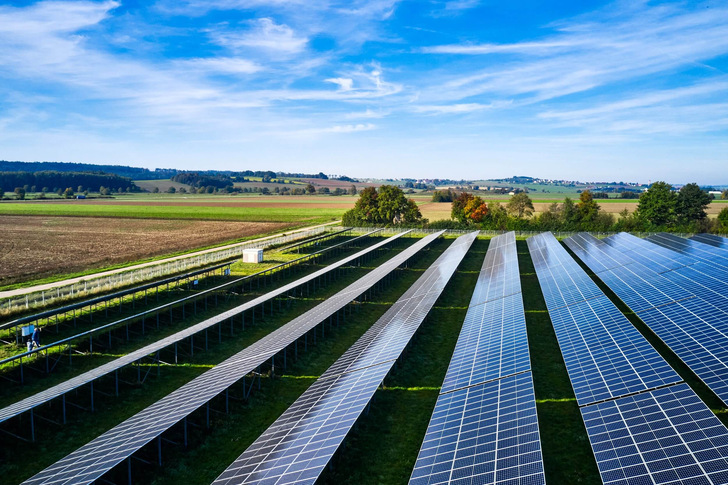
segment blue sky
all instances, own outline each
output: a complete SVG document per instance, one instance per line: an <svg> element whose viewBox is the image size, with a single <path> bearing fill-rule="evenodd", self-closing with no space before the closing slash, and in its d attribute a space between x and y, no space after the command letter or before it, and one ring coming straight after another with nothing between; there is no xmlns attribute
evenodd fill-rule
<svg viewBox="0 0 728 485"><path fill-rule="evenodd" d="M572 179L728 183L728 5L723 0L705 2L478 0L169 0L145 1L104 1L0 2L0 159L66 161L191 169L261 169L384 177L490 178L517 175Z"/></svg>

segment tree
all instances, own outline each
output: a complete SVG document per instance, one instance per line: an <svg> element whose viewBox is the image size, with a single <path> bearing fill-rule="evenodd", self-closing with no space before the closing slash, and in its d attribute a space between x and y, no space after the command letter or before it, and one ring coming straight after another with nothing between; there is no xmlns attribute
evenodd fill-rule
<svg viewBox="0 0 728 485"><path fill-rule="evenodd" d="M467 223L467 215L465 209L468 204L474 197L471 193L463 192L453 199L451 207L451 218L463 223Z"/></svg>
<svg viewBox="0 0 728 485"><path fill-rule="evenodd" d="M518 218L530 217L534 210L533 204L529 196L524 192L513 195L508 203L507 208L508 213Z"/></svg>
<svg viewBox="0 0 728 485"><path fill-rule="evenodd" d="M397 186L383 185L378 190L372 186L363 189L353 209L346 212L342 218L342 223L347 226L354 226L362 224L395 224L403 222L410 223L420 223L424 221L415 200L405 198L403 191Z"/></svg>
<svg viewBox="0 0 728 485"><path fill-rule="evenodd" d="M321 187L318 192L321 194L328 194L330 193L330 189L327 187Z"/></svg>
<svg viewBox="0 0 728 485"><path fill-rule="evenodd" d="M386 223L396 223L401 222L401 216L407 209L407 199L403 192L399 187L391 185L383 185L379 187L378 196L378 209L380 221Z"/></svg>
<svg viewBox="0 0 728 485"><path fill-rule="evenodd" d="M720 226L720 230L723 232L728 232L728 208L723 208L720 212L717 217L718 222Z"/></svg>
<svg viewBox="0 0 728 485"><path fill-rule="evenodd" d="M316 193L316 189L310 182L308 185L307 183L306 189L305 189L308 194L314 194Z"/></svg>
<svg viewBox="0 0 728 485"><path fill-rule="evenodd" d="M677 201L677 196L672 190L672 186L665 182L659 181L652 184L649 189L641 194L638 204L637 212L639 217L649 223L655 226L668 226L674 224L676 215Z"/></svg>
<svg viewBox="0 0 728 485"><path fill-rule="evenodd" d="M597 217L599 213L600 207L594 200L592 194L589 190L586 190L580 194L580 202L576 205L579 221L588 223L594 221Z"/></svg>
<svg viewBox="0 0 728 485"><path fill-rule="evenodd" d="M175 194L177 190L176 189L174 186L170 186L167 190L167 193L171 194Z"/></svg>
<svg viewBox="0 0 728 485"><path fill-rule="evenodd" d="M339 187L336 187L332 193L335 196L339 196L343 195L347 193L346 190L343 189Z"/></svg>
<svg viewBox="0 0 728 485"><path fill-rule="evenodd" d="M697 221L701 221L707 218L707 214L705 210L711 201L710 195L704 191L695 183L689 183L682 187L677 195L677 203L676 207L678 220L682 223L689 223Z"/></svg>
<svg viewBox="0 0 728 485"><path fill-rule="evenodd" d="M160 191L159 187L155 186L152 191L152 193L159 193Z"/></svg>
<svg viewBox="0 0 728 485"><path fill-rule="evenodd" d="M721 199L726 200L728 200L728 189L721 191Z"/></svg>
<svg viewBox="0 0 728 485"><path fill-rule="evenodd" d="M352 184L348 191L348 194L351 195L357 195L357 190L356 186Z"/></svg>
<svg viewBox="0 0 728 485"><path fill-rule="evenodd" d="M428 221L426 219L422 219L422 215L416 202L412 199L407 199L407 206L403 214L403 221L406 223L414 223L421 222L425 223Z"/></svg>
<svg viewBox="0 0 728 485"><path fill-rule="evenodd" d="M16 187L14 190L15 195L18 200L23 200L25 199L26 191L23 187Z"/></svg>
<svg viewBox="0 0 728 485"><path fill-rule="evenodd" d="M467 220L476 223L481 223L486 216L488 212L487 204L483 200L480 196L474 196L469 200L464 209L465 216Z"/></svg>
<svg viewBox="0 0 728 485"><path fill-rule="evenodd" d="M66 198L71 198L74 196L74 192L72 188L70 187L67 187L63 193L63 196Z"/></svg>

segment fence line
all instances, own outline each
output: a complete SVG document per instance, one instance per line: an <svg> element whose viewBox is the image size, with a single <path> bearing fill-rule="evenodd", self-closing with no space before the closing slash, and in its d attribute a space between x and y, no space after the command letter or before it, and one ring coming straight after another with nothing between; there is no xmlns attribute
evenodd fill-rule
<svg viewBox="0 0 728 485"><path fill-rule="evenodd" d="M548 231L518 231L496 230L479 230L479 236L492 237L515 231L516 237L531 237ZM618 232L603 232L581 231L551 231L558 239L565 238L584 232L588 232L596 237L606 237L620 233ZM416 228L412 229L412 234L431 234L439 231L442 229L429 229ZM659 232L630 232L630 234L641 238L645 238L652 235L659 234ZM460 235L474 232L469 230L459 230L447 229L445 234ZM382 234L392 234L400 231L404 228L396 227L388 227L382 229ZM361 232L373 229L373 227L353 227L351 232ZM677 236L687 238L695 234L693 233L670 233Z"/></svg>
<svg viewBox="0 0 728 485"><path fill-rule="evenodd" d="M316 235L330 230L332 226L324 226L303 231L286 234L262 240L247 241L219 250L213 250L200 254L188 257L183 256L175 260L100 277L89 275L88 279L84 279L75 283L50 289L4 298L0 303L0 314L5 315L9 314L20 309L30 309L44 306L54 302L71 299L82 295L86 296L149 280L163 277L172 274L234 258L240 256L245 249L258 248L263 249Z"/></svg>

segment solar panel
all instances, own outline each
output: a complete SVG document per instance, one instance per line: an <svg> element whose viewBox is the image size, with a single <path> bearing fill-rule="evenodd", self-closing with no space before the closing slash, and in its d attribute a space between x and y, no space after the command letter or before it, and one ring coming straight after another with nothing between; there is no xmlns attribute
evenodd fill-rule
<svg viewBox="0 0 728 485"><path fill-rule="evenodd" d="M620 325L619 331L607 330L613 338L614 348L604 344L599 331L591 333L591 325L585 324L583 316L573 314L571 309L595 305L599 298L575 304L555 312L549 309L587 430L603 482L610 485L651 484L701 484L728 483L728 430L685 383L679 383L679 378L639 334L639 339L625 338ZM623 285L616 284L615 291L620 296L620 288L628 288L629 274L636 280L636 273L629 273L638 263L627 263L628 247L620 248L620 255L601 244L590 241L588 236L582 235L566 243L589 264L603 257L599 275L603 280L623 281L614 275L621 273L627 282ZM578 322L579 336L585 340L581 342L570 333L564 346L559 328L562 318L567 325L572 321ZM695 298L650 309L643 313L658 312L676 305L706 304ZM605 376L613 396L607 399L600 375ZM600 319L612 312L605 308L591 308ZM620 365L620 353L629 361L630 367ZM646 279L661 278L657 273L648 271ZM583 386L586 399L578 398ZM625 262L623 266L613 266L613 262ZM585 353L594 354L595 350L599 353L590 358ZM633 367L637 361L642 367ZM566 311L572 314L564 317Z"/></svg>
<svg viewBox="0 0 728 485"><path fill-rule="evenodd" d="M582 408L582 414L604 485L655 484L728 484L728 430L686 384L677 385Z"/></svg>
<svg viewBox="0 0 728 485"><path fill-rule="evenodd" d="M534 391L532 379L514 232L492 238L481 270L459 338L410 480L410 484L461 483L516 483L539 484L545 483Z"/></svg>
<svg viewBox="0 0 728 485"><path fill-rule="evenodd" d="M719 266L724 269L728 269L728 251L723 249L696 241L679 237L672 234L664 233L660 233L647 238L648 241L660 246L691 257L711 264Z"/></svg>
<svg viewBox="0 0 728 485"><path fill-rule="evenodd" d="M549 308L549 313L579 406L682 381L682 380L605 295L597 298L553 310Z"/></svg>
<svg viewBox="0 0 728 485"><path fill-rule="evenodd" d="M355 297L362 294L444 232L440 231L418 241L348 287L260 340L189 382L167 396L153 404L34 476L24 483L37 484L50 482L68 484L90 483L99 478L154 439L195 411L312 329L320 322L339 311Z"/></svg>
<svg viewBox="0 0 728 485"><path fill-rule="evenodd" d="M435 261L395 305L386 312L365 334L229 467L215 480L215 484L262 483L271 484L296 483L301 484L314 483L365 407L435 302L476 237L476 232L459 238Z"/></svg>
<svg viewBox="0 0 728 485"><path fill-rule="evenodd" d="M516 294L470 308L467 314L443 384L441 392L446 392L499 378L512 374L530 370L526 324L521 294Z"/></svg>
<svg viewBox="0 0 728 485"><path fill-rule="evenodd" d="M728 309L726 285L706 276L704 263L697 263L660 274L653 273L648 269L633 272L634 264L602 272L598 275L645 323L698 377L706 383L721 400L728 403L728 354L722 350L728 348ZM591 255L584 259L588 266L593 259L607 258L608 251L618 251L622 248L618 243L605 252L604 247L594 246L576 248L578 241L567 241L567 245L576 247L575 251L580 258L586 251ZM632 243L642 247L656 246L648 242ZM689 257L674 253L677 258L689 259Z"/></svg>
<svg viewBox="0 0 728 485"><path fill-rule="evenodd" d="M710 234L701 233L693 236L690 239L719 248L728 249L728 238L716 235Z"/></svg>
<svg viewBox="0 0 728 485"><path fill-rule="evenodd" d="M487 383L460 389L441 395L438 400L409 483L413 485L456 484L523 484L536 485L545 483L537 414L531 371Z"/></svg>
<svg viewBox="0 0 728 485"><path fill-rule="evenodd" d="M317 271L288 284L273 290L250 301L212 317L176 333L70 379L34 395L17 402L0 410L0 423L19 415L69 392L159 351L213 326L230 319L267 302L296 288L320 277L392 242L410 231L406 231L383 240L352 255L335 262Z"/></svg>

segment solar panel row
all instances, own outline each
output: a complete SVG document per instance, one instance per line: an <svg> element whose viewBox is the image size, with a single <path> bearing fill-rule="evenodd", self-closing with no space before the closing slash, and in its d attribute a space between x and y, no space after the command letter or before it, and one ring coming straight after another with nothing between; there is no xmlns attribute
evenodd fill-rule
<svg viewBox="0 0 728 485"><path fill-rule="evenodd" d="M566 239L566 244L590 267L598 268L594 261L622 262L624 266L601 272L597 274L622 301L634 311L656 335L672 349L680 359L724 401L728 402L728 341L728 287L726 283L707 278L700 270L701 266L707 267L707 263L696 263L681 267L669 272L659 274L653 271L648 264L643 264L642 255L657 246L647 241L634 241L627 234L618 239L642 250L627 253L624 246L613 240L610 244L599 241L586 233ZM695 261L690 258L671 251L673 257L684 262ZM660 251L670 251L661 247Z"/></svg>
<svg viewBox="0 0 728 485"><path fill-rule="evenodd" d="M178 389L24 482L28 484L88 484L98 479L153 440L224 391L311 330L324 320L339 311L355 298L362 294L441 235L442 231L425 237L387 261L332 297L219 364Z"/></svg>
<svg viewBox="0 0 728 485"><path fill-rule="evenodd" d="M410 480L411 485L450 483L544 484L545 479L529 354L517 256L515 234L511 232L492 239L476 284L459 338Z"/></svg>
<svg viewBox="0 0 728 485"><path fill-rule="evenodd" d="M546 303L574 390L578 404L582 406L607 399L612 399L632 393L645 391L655 387L681 381L681 379L569 255L552 234L546 233L528 239L531 253L544 296L556 293L574 295L582 294L581 299L546 298ZM586 285L589 289L577 289L577 285Z"/></svg>
<svg viewBox="0 0 728 485"><path fill-rule="evenodd" d="M159 351L207 329L226 321L289 292L298 287L319 278L336 269L346 265L388 244L409 232L409 230L383 240L350 256L329 265L313 273L288 284L273 290L250 301L201 322L107 363L15 403L0 410L0 423L26 412L40 405L60 397L69 392Z"/></svg>
<svg viewBox="0 0 728 485"><path fill-rule="evenodd" d="M728 483L728 430L687 385L679 382L678 376L631 325L605 296L572 304L565 308L549 309L592 447L603 482L610 485L651 484L705 484ZM595 252L606 243L581 237L572 239L570 246L580 248L588 265L596 260L595 268L601 278L618 270L640 266L633 261L616 268L617 257L612 260L599 259ZM544 272L548 262L558 258L544 258L543 247L549 247L551 252L566 252L551 235L540 235L531 248L537 272ZM552 284L553 280L538 276L543 284Z"/></svg>
<svg viewBox="0 0 728 485"><path fill-rule="evenodd" d="M716 235L710 234L696 234L689 239L720 248L728 249L728 238Z"/></svg>
<svg viewBox="0 0 728 485"><path fill-rule="evenodd" d="M720 267L724 269L728 268L728 252L724 249L697 241L679 237L672 234L660 233L646 238L647 240L660 246L694 258Z"/></svg>
<svg viewBox="0 0 728 485"><path fill-rule="evenodd" d="M215 484L265 483L270 484L312 484L317 479L400 355L432 307L464 256L477 236L476 232L460 237L443 253L388 311L233 463L215 480Z"/></svg>

